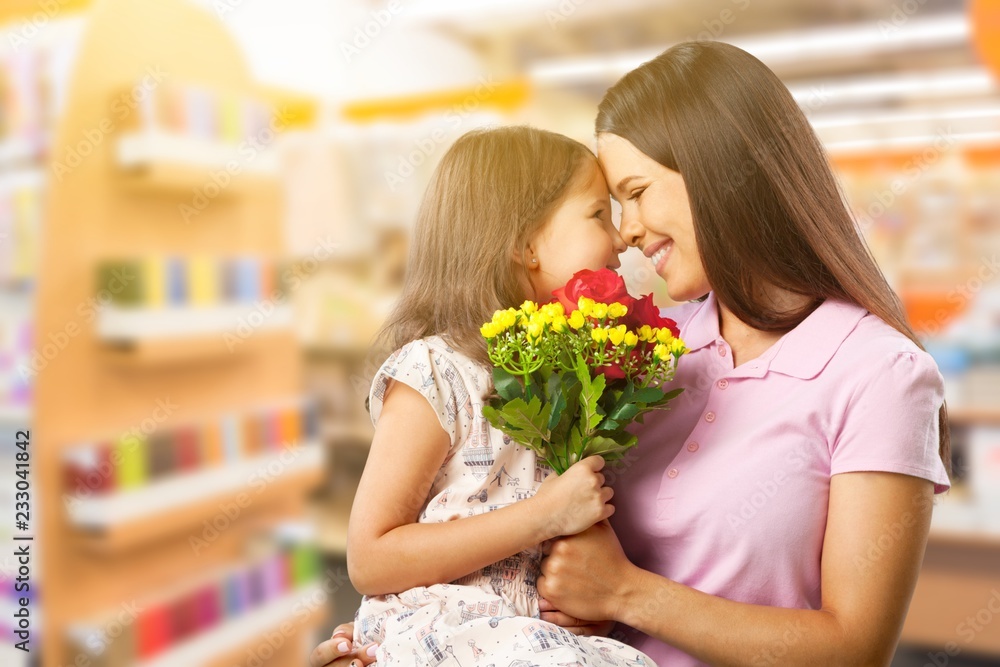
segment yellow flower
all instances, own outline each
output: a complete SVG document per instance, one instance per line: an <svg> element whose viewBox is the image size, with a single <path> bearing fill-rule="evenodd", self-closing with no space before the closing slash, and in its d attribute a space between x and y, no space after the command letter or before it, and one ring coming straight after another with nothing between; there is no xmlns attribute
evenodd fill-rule
<svg viewBox="0 0 1000 667"><path fill-rule="evenodd" d="M595 304L595 300L585 297L580 297L578 301L578 308L582 313L585 318L591 316Z"/></svg>
<svg viewBox="0 0 1000 667"><path fill-rule="evenodd" d="M541 308L542 312L553 318L564 315L565 313L562 303L556 302L543 305Z"/></svg>
<svg viewBox="0 0 1000 667"><path fill-rule="evenodd" d="M527 315L535 313L538 309L537 304L530 300L526 300L521 306L521 311Z"/></svg>
<svg viewBox="0 0 1000 667"><path fill-rule="evenodd" d="M573 312L570 316L568 320L569 326L576 330L577 330L584 326L585 322L585 319L581 311L578 310Z"/></svg>
<svg viewBox="0 0 1000 667"><path fill-rule="evenodd" d="M630 331L625 334L624 339L624 343L628 348L632 348L636 346L640 338L633 332Z"/></svg>
<svg viewBox="0 0 1000 667"><path fill-rule="evenodd" d="M623 304L616 302L608 306L608 314L610 318L616 319L625 316L628 312L628 308Z"/></svg>
<svg viewBox="0 0 1000 667"><path fill-rule="evenodd" d="M498 333L496 326L491 323L485 323L480 329L482 336L487 339L491 339L495 337Z"/></svg>
<svg viewBox="0 0 1000 667"><path fill-rule="evenodd" d="M665 344L657 344L654 349L654 358L661 361L668 359L671 355L670 347Z"/></svg>
<svg viewBox="0 0 1000 667"><path fill-rule="evenodd" d="M595 303L592 308L592 316L598 319L605 319L608 315L608 305L601 303Z"/></svg>
<svg viewBox="0 0 1000 667"><path fill-rule="evenodd" d="M670 342L674 337L670 329L666 328L661 328L657 330L656 339L659 343L665 344Z"/></svg>
<svg viewBox="0 0 1000 667"><path fill-rule="evenodd" d="M509 328L515 325L517 321L517 311L512 308L500 312L499 324L505 329Z"/></svg>
<svg viewBox="0 0 1000 667"><path fill-rule="evenodd" d="M544 329L543 325L539 322L533 322L528 325L527 329L527 333L528 339L534 342L541 338Z"/></svg>
<svg viewBox="0 0 1000 667"><path fill-rule="evenodd" d="M609 330L608 337L612 344L616 346L620 345L624 340L628 328L624 325L620 325Z"/></svg>
<svg viewBox="0 0 1000 667"><path fill-rule="evenodd" d="M608 329L604 328L596 328L591 331L591 336L594 341L598 343L603 343L607 341L609 337L609 333Z"/></svg>
<svg viewBox="0 0 1000 667"><path fill-rule="evenodd" d="M648 325L642 325L638 331L638 338L642 341L647 342L655 340L655 335L652 328Z"/></svg>
<svg viewBox="0 0 1000 667"><path fill-rule="evenodd" d="M566 331L568 327L568 323L567 319L564 315L560 314L553 318L552 325L551 325L553 330L560 333Z"/></svg>
<svg viewBox="0 0 1000 667"><path fill-rule="evenodd" d="M670 349L671 353L678 357L684 355L689 351L685 344L683 340L678 338L675 338L668 344Z"/></svg>

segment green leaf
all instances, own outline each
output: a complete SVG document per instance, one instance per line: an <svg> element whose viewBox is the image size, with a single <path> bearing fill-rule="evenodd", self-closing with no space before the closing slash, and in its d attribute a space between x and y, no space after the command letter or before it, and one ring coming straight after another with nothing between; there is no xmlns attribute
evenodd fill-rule
<svg viewBox="0 0 1000 667"><path fill-rule="evenodd" d="M632 402L639 403L652 403L661 400L665 394L662 389L655 387L648 387L636 390L632 398Z"/></svg>
<svg viewBox="0 0 1000 667"><path fill-rule="evenodd" d="M566 406L557 425L551 430L551 441L565 443L569 437L569 429L578 420L580 411L579 397L581 386L574 373L564 373L562 380L562 393L566 402Z"/></svg>
<svg viewBox="0 0 1000 667"><path fill-rule="evenodd" d="M570 467L574 463L583 458L582 454L583 448L581 431L579 429L581 425L578 421L569 431L569 438L567 444L567 453L565 457L564 467L560 472L560 474Z"/></svg>
<svg viewBox="0 0 1000 667"><path fill-rule="evenodd" d="M640 411L640 407L634 403L626 403L616 406L614 410L607 415L609 420L622 421L629 421L635 417Z"/></svg>
<svg viewBox="0 0 1000 667"><path fill-rule="evenodd" d="M566 398L563 392L562 376L558 373L554 373L549 377L546 388L548 400L551 406L551 412L548 420L547 427L550 433L557 427L567 406Z"/></svg>
<svg viewBox="0 0 1000 667"><path fill-rule="evenodd" d="M590 378L590 370L582 356L578 356L576 370L576 376L580 380L581 390L579 401L582 409L581 419L584 425L583 435L590 435L597 427L603 418L602 411L598 403L604 391L606 382L604 375L599 374L594 378Z"/></svg>
<svg viewBox="0 0 1000 667"><path fill-rule="evenodd" d="M660 409L669 409L668 403L682 393L685 389L679 388L664 394L662 398L648 404L646 410Z"/></svg>
<svg viewBox="0 0 1000 667"><path fill-rule="evenodd" d="M551 408L550 404L543 405L540 398L536 396L526 403L523 399L514 399L497 411L499 415L511 428L516 430L518 435L514 436L519 442L540 444L549 439L549 432L546 426Z"/></svg>
<svg viewBox="0 0 1000 667"><path fill-rule="evenodd" d="M605 456L611 454L620 454L627 450L628 446L623 445L611 438L600 435L593 435L588 440L582 452L582 457L590 456L595 454Z"/></svg>
<svg viewBox="0 0 1000 667"><path fill-rule="evenodd" d="M517 398L523 398L523 388L519 379L507 371L498 367L493 367L493 378L494 386L498 394L506 401L511 401Z"/></svg>

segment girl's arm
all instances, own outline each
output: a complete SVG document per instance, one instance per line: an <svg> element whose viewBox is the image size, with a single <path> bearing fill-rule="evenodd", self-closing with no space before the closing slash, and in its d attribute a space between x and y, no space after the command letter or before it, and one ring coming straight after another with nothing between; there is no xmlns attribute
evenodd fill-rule
<svg viewBox="0 0 1000 667"><path fill-rule="evenodd" d="M788 609L745 604L706 594L631 565L606 521L580 535L555 542L538 583L539 593L568 614L582 618L613 618L674 646L700 660L715 665L758 665L803 664L859 666L890 665L917 579L926 544L932 508L933 486L929 481L905 475L877 472L854 472L831 477L830 500L821 566L822 606L819 610Z"/></svg>
<svg viewBox="0 0 1000 667"><path fill-rule="evenodd" d="M450 440L426 399L407 385L394 381L386 392L382 411L351 513L348 535L348 565L351 581L359 592L368 595L395 593L414 587L449 582L552 538L578 532L612 514L611 489L603 486L603 459L594 456L577 463L561 476L550 475L533 497L492 512L466 518L463 513L444 523L415 523L449 448Z"/></svg>

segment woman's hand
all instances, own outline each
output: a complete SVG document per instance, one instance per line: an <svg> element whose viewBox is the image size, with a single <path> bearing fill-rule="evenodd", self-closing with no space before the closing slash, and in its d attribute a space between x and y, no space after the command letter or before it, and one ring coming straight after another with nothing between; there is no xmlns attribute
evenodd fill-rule
<svg viewBox="0 0 1000 667"><path fill-rule="evenodd" d="M559 626L574 634L581 636L609 636L616 623L615 621L588 622L568 615L557 609L554 605L544 598L539 597L538 601L541 619Z"/></svg>
<svg viewBox="0 0 1000 667"><path fill-rule="evenodd" d="M539 596L544 598L566 615L591 623L605 619L622 620L620 606L630 582L640 570L627 559L613 530L607 521L603 521L574 536L553 540L548 555L543 559L537 584Z"/></svg>
<svg viewBox="0 0 1000 667"><path fill-rule="evenodd" d="M614 508L609 502L613 495L613 489L604 486L605 478L601 471L606 463L602 457L594 455L577 462L561 475L549 475L538 488L532 501L545 507L539 515L546 517L547 524L543 533L551 537L576 534L613 515Z"/></svg>
<svg viewBox="0 0 1000 667"><path fill-rule="evenodd" d="M376 644L366 645L355 651L352 642L354 623L348 623L337 626L330 638L317 646L310 655L310 667L360 667L375 663L375 652Z"/></svg>

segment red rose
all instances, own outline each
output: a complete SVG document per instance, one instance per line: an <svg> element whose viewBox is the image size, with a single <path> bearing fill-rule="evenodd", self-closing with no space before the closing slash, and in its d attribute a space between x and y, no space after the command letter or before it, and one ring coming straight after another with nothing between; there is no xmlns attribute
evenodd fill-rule
<svg viewBox="0 0 1000 667"><path fill-rule="evenodd" d="M599 303L610 304L616 302L630 305L631 298L628 294L623 278L615 272L607 268L596 271L585 269L577 272L564 286L553 291L553 295L562 303L567 315L577 310L579 297L587 297Z"/></svg>
<svg viewBox="0 0 1000 667"><path fill-rule="evenodd" d="M679 337L679 330L674 320L661 316L659 308L653 302L652 294L648 294L632 303L625 323L632 329L637 329L643 325L647 325L653 328L668 328L675 337Z"/></svg>

